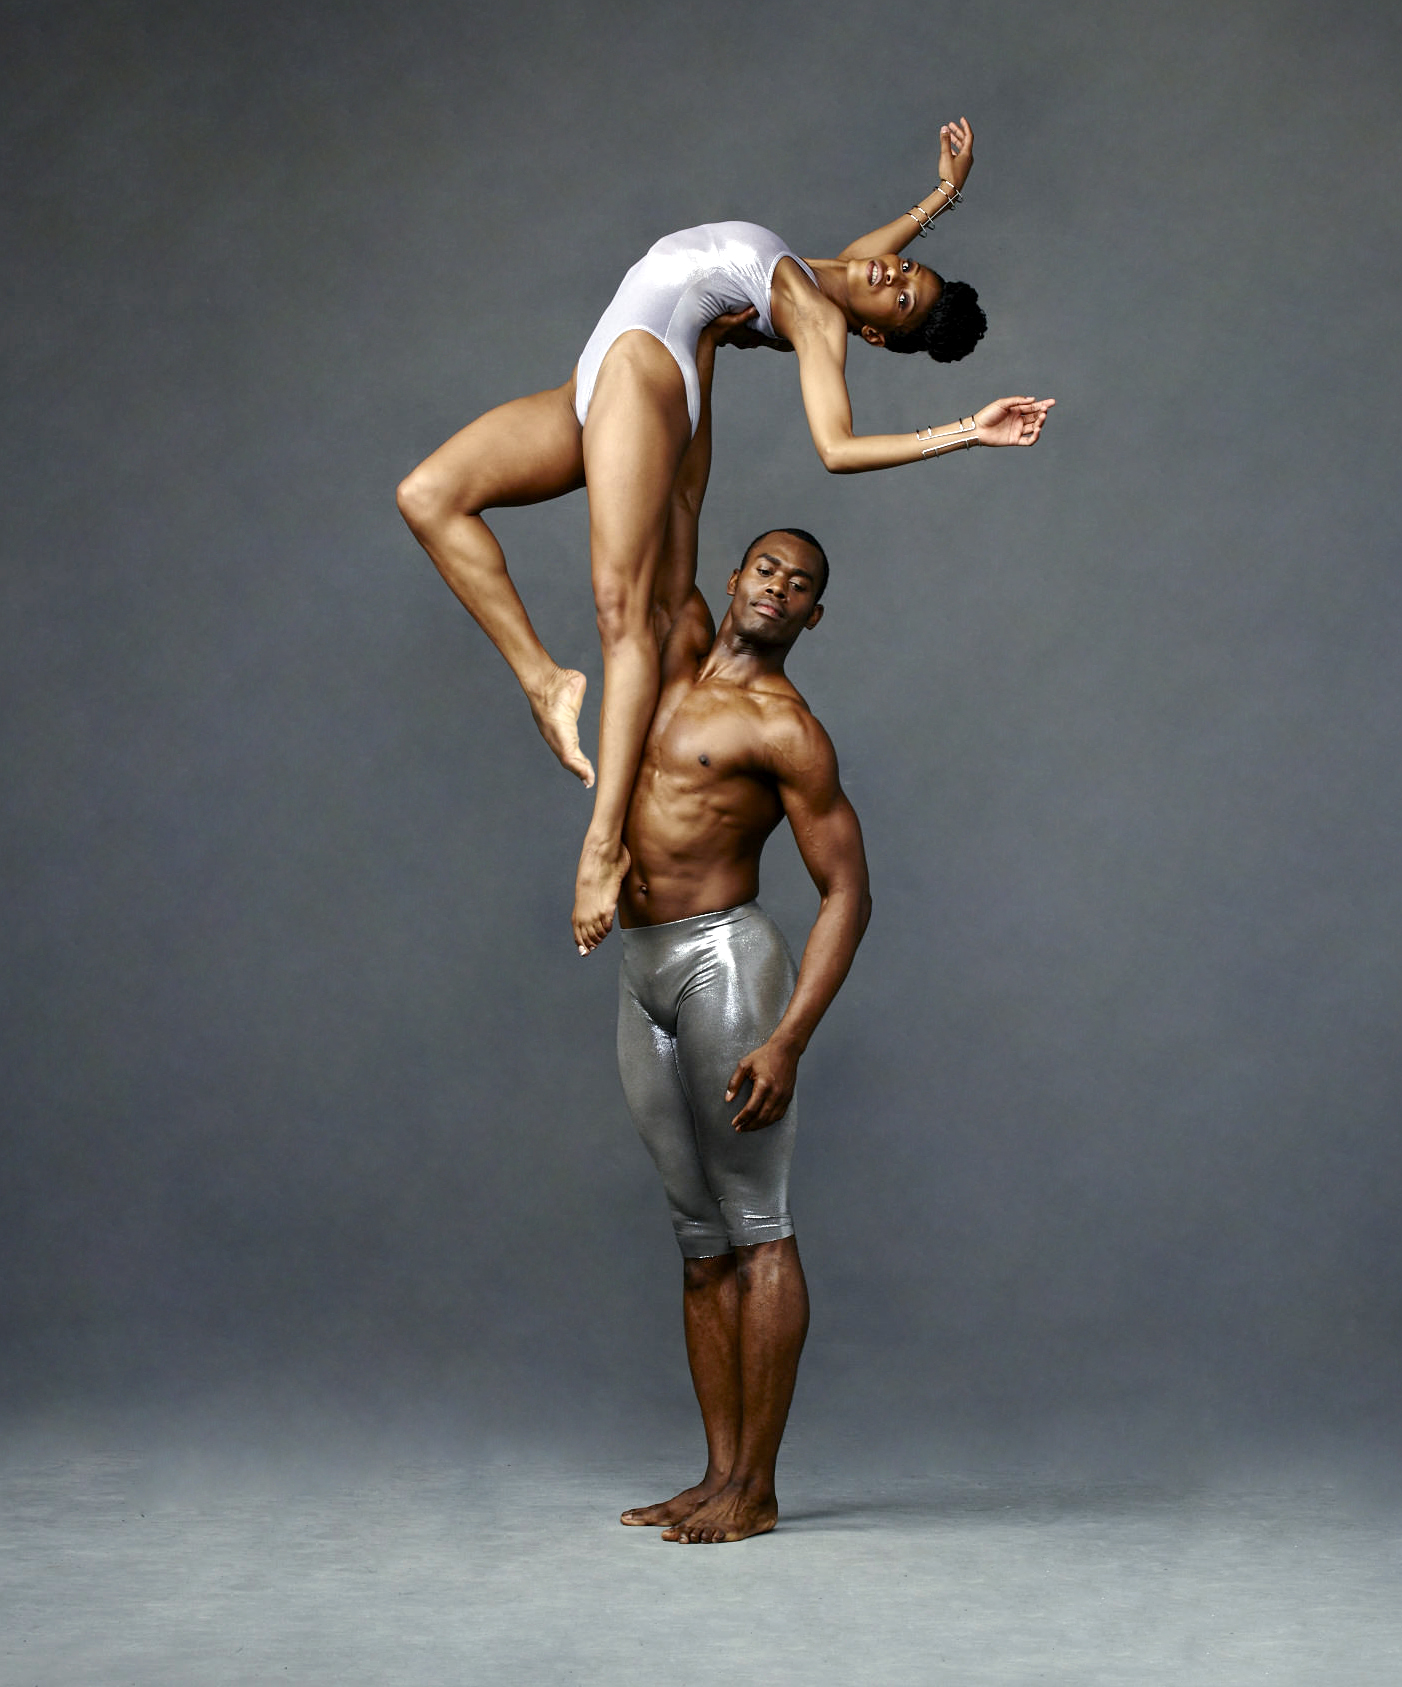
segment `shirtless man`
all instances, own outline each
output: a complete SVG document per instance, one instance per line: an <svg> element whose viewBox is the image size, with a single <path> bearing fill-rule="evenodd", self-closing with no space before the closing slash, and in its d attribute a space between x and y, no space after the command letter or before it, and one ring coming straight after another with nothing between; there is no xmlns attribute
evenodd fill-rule
<svg viewBox="0 0 1402 1687"><path fill-rule="evenodd" d="M840 785L833 744L783 670L799 633L820 623L829 564L817 540L799 530L773 530L754 541L728 582L731 604L716 635L704 600L694 588L662 645L660 695L626 819L625 839L630 861L619 903L622 947L618 1049L623 1086L636 1124L662 1175L684 1264L684 1324L689 1364L706 1434L707 1460L702 1480L668 1500L624 1512L624 1525L662 1525L664 1540L685 1543L736 1541L776 1526L775 1466L808 1322L807 1293L787 1203L787 1175L796 1126L795 1082L798 1060L848 971L871 909L860 824ZM796 975L782 935L755 902L762 845L786 817L822 900Z"/></svg>

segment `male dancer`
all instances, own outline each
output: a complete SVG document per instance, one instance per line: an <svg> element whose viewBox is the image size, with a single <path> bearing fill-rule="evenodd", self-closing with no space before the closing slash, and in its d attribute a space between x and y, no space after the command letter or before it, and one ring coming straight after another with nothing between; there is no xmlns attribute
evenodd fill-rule
<svg viewBox="0 0 1402 1687"><path fill-rule="evenodd" d="M630 860L620 899L622 954L618 1048L621 1076L635 1122L662 1175L684 1261L684 1323L689 1363L707 1438L707 1466L700 1482L662 1503L626 1511L624 1525L663 1525L663 1540L685 1543L734 1541L773 1529L778 1515L773 1476L808 1321L807 1293L787 1204L787 1175L796 1126L794 1095L797 1061L846 974L871 912L859 820L840 785L833 744L783 670L788 652L803 630L818 626L829 566L819 542L800 530L774 530L756 539L729 580L730 606L716 636L705 601L694 588L662 644L660 693L623 834ZM796 977L783 937L755 902L763 842L786 816L822 900Z"/></svg>

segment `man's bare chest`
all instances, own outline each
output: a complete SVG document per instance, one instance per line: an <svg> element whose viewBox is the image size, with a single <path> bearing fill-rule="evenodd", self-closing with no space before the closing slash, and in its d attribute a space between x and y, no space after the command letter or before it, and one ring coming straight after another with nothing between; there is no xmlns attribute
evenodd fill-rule
<svg viewBox="0 0 1402 1687"><path fill-rule="evenodd" d="M648 745L647 761L660 773L695 784L746 777L767 782L764 761L764 718L760 705L734 688L691 684L672 686L660 701Z"/></svg>

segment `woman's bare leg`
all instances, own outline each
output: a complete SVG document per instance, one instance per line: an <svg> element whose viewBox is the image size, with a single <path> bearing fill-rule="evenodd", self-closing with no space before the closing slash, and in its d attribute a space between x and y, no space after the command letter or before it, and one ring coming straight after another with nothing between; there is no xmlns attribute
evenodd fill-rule
<svg viewBox="0 0 1402 1687"><path fill-rule="evenodd" d="M659 653L653 622L654 588L674 483L691 438L682 373L666 348L650 334L633 330L614 342L599 373L584 433L584 457L589 493L592 573L604 668L595 805L577 871L573 927L581 953L594 949L612 927L618 894L628 863L622 831L647 729L658 697Z"/></svg>
<svg viewBox="0 0 1402 1687"><path fill-rule="evenodd" d="M699 520L710 472L712 452L711 391L716 344L711 327L701 334L696 357L700 389L699 425L684 455L670 497L663 544L654 587L654 626L660 648L696 584ZM723 325L733 318L718 319Z"/></svg>
<svg viewBox="0 0 1402 1687"><path fill-rule="evenodd" d="M414 470L399 487L398 502L404 517L448 584L508 662L526 694L541 733L562 763L588 786L594 783L593 769L579 748L577 724L586 678L578 671L559 668L544 648L509 577L501 547L480 514L485 509L546 501L580 487L585 480L581 430L573 409L574 380L562 387L513 401L488 412L455 435Z"/></svg>

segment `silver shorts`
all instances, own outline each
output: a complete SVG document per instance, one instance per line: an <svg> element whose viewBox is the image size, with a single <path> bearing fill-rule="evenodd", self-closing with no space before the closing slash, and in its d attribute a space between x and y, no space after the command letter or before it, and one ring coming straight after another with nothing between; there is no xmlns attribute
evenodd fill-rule
<svg viewBox="0 0 1402 1687"><path fill-rule="evenodd" d="M781 1119L759 1131L736 1133L732 1124L748 1090L727 1104L724 1094L739 1058L766 1041L784 1015L797 975L783 935L756 902L660 925L622 929L618 1035L619 1071L633 1120L662 1177L679 1245L685 1257L704 1257L794 1234L788 1207L788 1175L797 1125L797 1096Z"/></svg>

